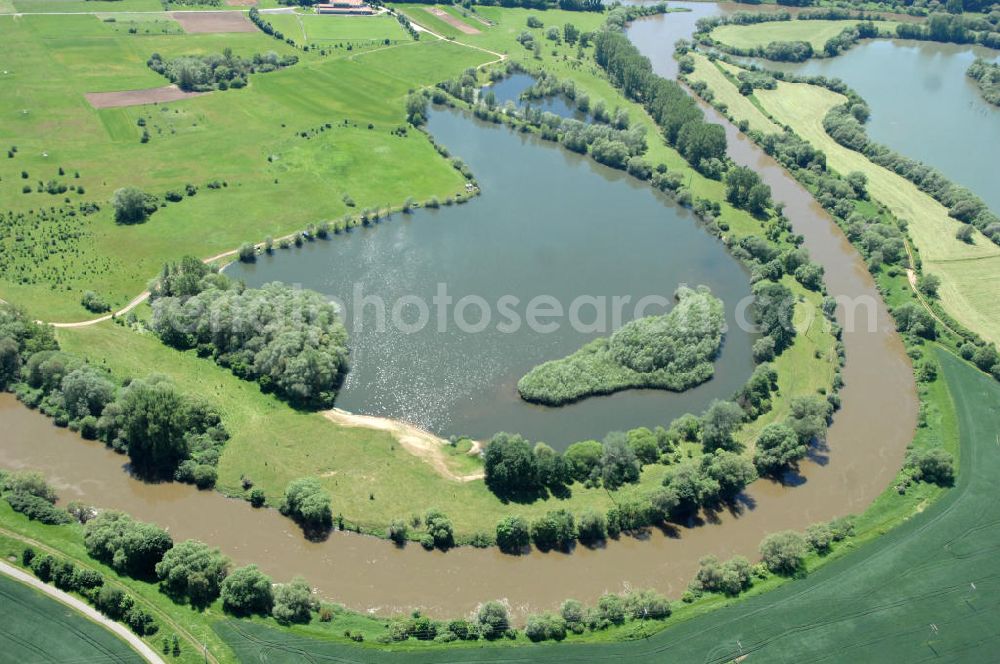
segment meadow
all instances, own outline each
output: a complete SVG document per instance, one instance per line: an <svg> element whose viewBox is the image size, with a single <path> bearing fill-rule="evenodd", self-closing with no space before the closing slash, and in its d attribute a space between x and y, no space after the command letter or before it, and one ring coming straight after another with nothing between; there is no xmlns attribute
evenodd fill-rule
<svg viewBox="0 0 1000 664"><path fill-rule="evenodd" d="M140 663L145 661L136 651L103 627L85 617L81 614L44 594L6 576L0 574L0 605L3 609L3 626L0 631L4 651L2 657L4 661L15 662L48 661L54 662L91 661L122 663Z"/></svg>
<svg viewBox="0 0 1000 664"><path fill-rule="evenodd" d="M773 122L755 105L750 97L741 94L731 79L726 76L727 65L718 61L712 62L705 56L699 53L691 53L695 66L694 71L687 75L690 82L704 82L713 93L716 101L726 104L731 114L738 118L747 120L749 129L767 133L776 133L782 130ZM733 79L737 75L729 71Z"/></svg>
<svg viewBox="0 0 1000 664"><path fill-rule="evenodd" d="M920 255L924 270L941 278L941 304L948 313L961 323L984 338L995 342L1000 341L1000 310L994 304L1000 289L1000 249L976 230L971 243L962 242L954 236L961 223L949 216L946 208L903 177L871 162L863 155L838 144L825 131L821 122L829 109L844 102L845 98L824 88L806 84L780 82L775 90L756 90L755 94L766 111L780 123L790 125L798 135L825 152L829 166L842 175L857 170L867 175L870 195L883 204L898 218L907 222L908 231Z"/></svg>
<svg viewBox="0 0 1000 664"><path fill-rule="evenodd" d="M332 46L332 42L338 43L365 44L371 42L383 42L386 38L393 42L412 41L411 37L405 32L396 19L388 15L356 16L321 15L297 12L293 14L272 14L264 15L264 19L288 36L300 43L314 45L320 48Z"/></svg>
<svg viewBox="0 0 1000 664"><path fill-rule="evenodd" d="M816 52L822 52L827 41L839 35L844 29L857 25L860 21L828 20L793 20L789 21L773 21L747 25L724 25L712 30L711 37L722 44L741 49L750 49L767 46L770 42L788 42L801 41L808 42ZM896 23L883 21L876 24L881 34L894 35Z"/></svg>
<svg viewBox="0 0 1000 664"><path fill-rule="evenodd" d="M107 11L108 12L137 12L162 11L162 6L159 0L11 0L16 11L27 13L86 13Z"/></svg>
<svg viewBox="0 0 1000 664"><path fill-rule="evenodd" d="M963 325L989 341L1000 342L1000 310L993 305L1000 288L1000 249L975 228L971 242L964 242L955 237L961 223L950 217L946 208L907 179L870 161L862 154L841 145L831 138L823 126L823 119L829 110L846 102L844 96L822 87L803 83L779 82L775 90L757 89L750 98L740 95L734 82L736 68L725 63L716 63L717 76L709 72L707 57L695 54L696 70L691 79L706 82L717 100L727 104L729 113L738 121L743 119L759 124L762 115L777 124L790 126L795 133L825 153L829 167L840 174L858 171L867 176L869 194L905 224L925 270L941 278L940 302L945 311Z"/></svg>
<svg viewBox="0 0 1000 664"><path fill-rule="evenodd" d="M209 256L270 235L276 237L349 211L342 198L352 196L358 207L399 205L407 196L422 198L457 190L462 180L420 132L391 133L404 124L403 98L412 87L458 75L466 66L496 59L482 48L502 52L571 79L595 101L622 107L655 138L659 131L640 105L623 99L589 60L577 60L575 45L548 41L539 63L516 40L530 15L540 15L547 27L572 23L582 30L597 29L604 17L592 13L479 8L493 25L460 40L476 48L429 38L364 54L327 56L297 52L303 59L296 67L252 77L248 87L165 104L96 111L53 86L20 85L21 103L34 109L51 102L61 116L97 131L44 144L50 157L36 157L46 139L32 132L42 121L31 117L15 158L0 161L0 172L64 162L102 200L123 183L139 184L153 193L194 183L199 193L160 209L144 225L116 226L106 209L84 217L72 252L33 251L37 283L0 283L0 298L25 304L39 317L90 318L79 307L79 291L91 288L121 306L141 290L163 262L188 254ZM241 476L248 475L275 505L288 481L303 476L320 476L336 507L353 526L383 535L387 522L437 505L449 515L460 538L491 530L500 518L512 513L533 517L564 503L549 499L526 505L504 505L480 482L459 483L444 478L381 431L338 427L320 414L298 412L206 360L165 347L155 338L111 323L59 331L64 349L106 365L122 378L158 372L170 375L185 389L218 405L233 436L219 464L219 489L242 496ZM13 30L29 54L47 55L52 78L81 91L150 87L164 82L144 66L144 53L155 50L165 56L218 52L228 44L240 55L266 50L292 51L281 42L256 34L115 37L93 17L25 17ZM781 392L772 411L740 431L739 439L750 445L760 428L787 415L789 398L830 388L835 368L834 341L819 315L776 362ZM668 468L651 464L638 483L614 493L574 485L571 509L606 511L613 503L659 486ZM661 140L649 140L648 159L679 172L697 197L724 200L723 183L703 177ZM720 218L734 238L762 232L762 223L745 212L723 203ZM820 299L789 278L787 285L815 311ZM469 459L451 453L446 460L458 475L473 472ZM21 182L4 174L0 187L16 188ZM140 144L139 118L153 138ZM15 205L42 195L13 193ZM116 67L79 64L117 59ZM217 190L203 186L214 179L226 184ZM543 28L534 30L537 40L545 41Z"/></svg>
<svg viewBox="0 0 1000 664"><path fill-rule="evenodd" d="M878 508L896 493L890 490L857 523L870 539L855 538L830 561L812 560L810 575L699 616L682 609L662 632L633 642L520 648L470 648L449 650L449 662L635 661L640 662L686 661L729 662L747 656L769 662L797 662L821 660L833 656L863 661L940 659L950 661L990 660L999 637L991 626L1000 616L999 586L992 553L1000 543L1000 531L993 527L992 488L1000 466L1000 448L995 445L995 433L1000 427L1000 385L943 350L936 352L944 373L933 389L941 391L948 408L957 407L957 421L948 421L945 438L961 445L961 466L956 487L931 504L934 495L906 496L918 513L888 534L874 519L884 515ZM394 653L355 649L332 640L308 639L303 632L280 632L259 624L218 622L214 628L240 658L255 659L266 652L269 662L299 662L303 656L347 662L440 662L440 653L410 651Z"/></svg>
<svg viewBox="0 0 1000 664"><path fill-rule="evenodd" d="M306 54L262 34L128 35L92 16L0 17L0 27L10 48L3 83L13 91L0 100L0 146L17 149L10 158L0 158L0 195L7 209L18 213L97 202L103 209L91 215L75 215L81 220L79 237L67 239L35 233L28 222L0 228L0 243L23 265L15 279L0 273L0 298L28 306L32 314L47 320L71 321L89 318L79 303L83 290L95 290L117 308L141 291L163 262L188 254L209 256L270 235L277 237L350 211L344 197L352 198L357 208L399 206L410 195L420 200L459 192L464 180L418 131L398 132L405 124L404 97L413 86L426 85L495 57L443 41L410 42L366 53ZM220 53L226 47L243 56L269 51L298 54L300 63L281 71L251 76L249 86L167 104L96 110L86 102L83 93L160 87L168 82L144 65L154 51L166 58L190 54ZM116 226L107 202L116 189L130 184L162 197L168 189L183 190L188 183L198 188L198 194L158 210L145 225ZM51 179L75 188L57 196L36 189ZM205 186L216 181L226 185L215 190ZM140 142L144 128L149 142Z"/></svg>

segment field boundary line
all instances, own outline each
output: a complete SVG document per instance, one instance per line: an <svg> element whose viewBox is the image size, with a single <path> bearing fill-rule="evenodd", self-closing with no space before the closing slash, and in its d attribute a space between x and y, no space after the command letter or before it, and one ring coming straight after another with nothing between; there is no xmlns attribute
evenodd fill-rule
<svg viewBox="0 0 1000 664"><path fill-rule="evenodd" d="M943 320L938 315L926 300L918 288L917 273L914 259L908 239L904 238L904 246L906 250L909 264L906 269L907 281L912 291L920 303L931 316L947 330L956 337L962 338L962 336Z"/></svg>
<svg viewBox="0 0 1000 664"><path fill-rule="evenodd" d="M66 558L78 565L101 574L107 583L129 593L133 598L142 603L180 636L197 650L203 650L206 658L211 664L221 664L212 652L206 650L203 644L182 626L171 618L168 614L145 598L132 592L128 586L113 578L109 577L100 570L96 569L86 561L27 536L0 526L0 534L51 554Z"/></svg>
<svg viewBox="0 0 1000 664"><path fill-rule="evenodd" d="M71 608L92 622L108 630L120 638L147 661L153 664L166 664L162 658L149 646L127 628L105 616L89 605L65 592L42 581L3 561L0 561L0 573L42 593L63 605Z"/></svg>

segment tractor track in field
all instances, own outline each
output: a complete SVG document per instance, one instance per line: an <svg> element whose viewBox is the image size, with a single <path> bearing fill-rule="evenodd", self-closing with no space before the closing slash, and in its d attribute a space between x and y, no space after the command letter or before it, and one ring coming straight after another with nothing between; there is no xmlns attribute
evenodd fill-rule
<svg viewBox="0 0 1000 664"><path fill-rule="evenodd" d="M176 632L178 636L188 642L196 651L203 650L206 660L211 664L220 664L217 658L205 648L203 644L181 625L175 621L164 611L141 596L134 593L132 589L91 566L87 561L82 560L32 538L20 534L0 526L0 534L19 541L32 547L60 557L68 559L78 566L97 572L101 575L105 583L116 587L128 593L144 606L150 612Z"/></svg>

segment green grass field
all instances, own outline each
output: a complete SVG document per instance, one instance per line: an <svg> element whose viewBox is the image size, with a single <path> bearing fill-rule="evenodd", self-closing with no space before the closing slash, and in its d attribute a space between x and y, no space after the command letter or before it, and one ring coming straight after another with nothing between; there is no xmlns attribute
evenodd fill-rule
<svg viewBox="0 0 1000 664"><path fill-rule="evenodd" d="M957 409L961 433L961 469L956 487L898 528L819 568L807 577L702 616L679 622L658 634L637 642L617 644L450 649L448 662L600 662L627 661L659 663L667 661L730 662L745 654L753 661L780 662L829 661L992 661L1000 634L993 626L1000 617L1000 577L996 575L995 552L1000 545L993 501L995 478L1000 472L1000 449L995 438L1000 426L1000 385L945 352L939 355ZM257 661L265 652L269 662L318 661L361 662L440 662L443 653L385 653L316 640L251 624L217 623L216 629L243 661Z"/></svg>
<svg viewBox="0 0 1000 664"><path fill-rule="evenodd" d="M23 664L34 662L89 662L140 663L145 661L135 650L108 630L61 603L28 586L6 576L0 575L0 635L0 661Z"/></svg>
<svg viewBox="0 0 1000 664"><path fill-rule="evenodd" d="M962 324L991 341L1000 341L1000 309L994 304L1000 292L1000 249L979 232L975 232L973 244L964 243L954 236L961 223L949 216L946 208L903 177L871 162L861 154L838 144L823 130L822 119L831 108L844 102L843 97L824 88L807 84L779 83L776 90L757 90L755 95L767 111L781 123L790 125L796 133L826 153L829 166L840 174L858 170L867 176L870 195L885 205L896 217L907 221L910 235L921 256L925 271L938 275L942 279L941 301L946 311Z"/></svg>
<svg viewBox="0 0 1000 664"><path fill-rule="evenodd" d="M315 45L321 48L333 46L337 44L364 44L384 41L388 38L391 42L412 41L411 37L405 32L396 19L387 15L359 16L320 15L309 13L297 13L293 14L275 14L263 15L265 19L284 34L301 43Z"/></svg>
<svg viewBox="0 0 1000 664"><path fill-rule="evenodd" d="M228 46L241 55L270 51L293 52L291 48L260 33L132 36L92 16L29 16L18 19L0 16L0 27L9 50L3 82L13 92L0 98L0 145L18 147L15 158L0 158L0 195L6 208L17 212L85 201L105 203L119 186L134 185L159 195L190 183L200 188L198 195L160 210L144 225L116 227L107 206L97 214L75 218L76 237L58 241L63 251L51 252L45 247L56 238L32 231L28 221L0 239L0 245L12 259L0 272L0 298L25 305L40 319L71 322L90 316L78 303L83 290L95 290L117 307L129 301L165 261L187 254L209 256L270 235L277 237L347 212L345 193L361 208L401 204L409 195L421 199L459 192L464 180L417 131L401 137L391 133L405 124L404 96L415 86L427 85L493 58L489 54L442 41L411 42L366 53L304 54L298 66L251 77L249 87L167 104L96 110L85 101L83 93L155 87L167 83L144 64L153 51L168 56L220 52ZM36 191L38 182L53 180L84 187L85 194L54 195ZM139 119L145 122L151 140L140 144ZM307 138L299 135L328 123L331 129ZM214 180L226 181L228 187L212 191L204 186Z"/></svg>
<svg viewBox="0 0 1000 664"><path fill-rule="evenodd" d="M845 102L844 97L825 88L808 84L780 82L775 90L755 90L753 97L766 114L782 125L789 125L800 136L825 153L829 167L842 175L858 170L866 175L871 196L886 206L893 215L907 222L908 233L920 254L924 270L940 277L942 281L940 302L949 315L984 338L995 342L1000 341L1000 310L994 303L1000 291L1000 248L976 230L971 245L954 237L960 223L949 216L946 208L903 177L870 161L862 154L840 145L829 136L823 127L823 119L830 109ZM704 80L718 99L727 102L729 114L737 120L747 119L751 123L760 123L761 111L754 103L743 101L731 79L706 73L709 62L696 54L696 70L692 80Z"/></svg>
<svg viewBox="0 0 1000 664"><path fill-rule="evenodd" d="M178 22L165 14L133 13L111 13L97 16L101 21L109 25L116 33L130 35L137 37L149 35L176 35L183 34L184 30Z"/></svg>
<svg viewBox="0 0 1000 664"><path fill-rule="evenodd" d="M0 163L14 177L1 180L19 205L17 169L58 162L75 169L86 156L80 180L106 197L122 182L132 180L131 166L148 157L147 167L135 177L152 191L223 178L229 187L199 193L158 211L145 225L116 227L105 211L73 222L86 233L75 241L75 255L45 254L37 271L44 284L0 284L0 298L29 305L37 315L81 319L78 291L89 287L124 304L157 272L162 261L190 253L204 257L270 235L276 236L343 212L342 194L349 193L359 204L385 204L459 187L462 178L434 153L427 139L412 130L405 139L389 133L402 124L402 99L415 82L431 83L459 74L466 65L493 59L493 55L447 42L430 40L347 57L312 57L284 71L252 77L250 87L157 106L94 111L56 89L26 84L21 103L35 109L48 102L82 127L98 127L105 137L69 137L42 159L27 126L16 157ZM443 479L429 465L409 455L384 432L339 428L317 414L298 413L206 360L165 347L157 339L107 324L59 332L64 348L109 366L122 377L159 372L171 375L183 388L217 403L233 436L220 462L220 489L239 494L240 477L246 474L276 502L290 479L317 474L331 492L336 511L363 528L382 532L388 521L436 506L446 510L460 536L491 530L501 517L514 512L530 517L563 504L578 512L591 507L604 512L616 501L659 485L667 468L649 465L639 485L627 487L616 495L576 485L570 502L540 501L530 505L504 505L479 482L459 483ZM227 43L243 54L282 46L262 35L186 35L177 37L107 38L108 28L91 17L31 17L17 23L15 33L29 51L61 59L52 76L67 81L66 67L79 68L75 90L111 89L116 79L129 76L129 87L146 87L163 82L143 66L142 55L149 48L167 55L220 51ZM817 319L777 361L781 394L771 412L740 434L749 443L759 427L786 414L788 398L830 388L833 371L833 337ZM659 130L638 104L624 100L594 68L575 64L576 47L549 42L541 64L560 76L572 77L581 90L612 108L622 106L655 137ZM515 41L533 11L481 8L495 24L461 41L529 60L532 56ZM697 196L723 200L723 184L701 176L661 140L650 140L648 159L680 172ZM721 217L734 237L761 232L761 222L724 203ZM591 13L547 11L546 26L572 22L582 30L596 29L603 17ZM115 72L79 64L81 48L91 53L91 60L118 58ZM334 128L306 140L296 133L330 121ZM472 472L466 457L449 458L457 473ZM147 145L138 143L140 117L153 137ZM793 284L796 293L816 304L816 296Z"/></svg>
<svg viewBox="0 0 1000 664"><path fill-rule="evenodd" d="M822 52L826 43L829 39L838 35L845 29L859 23L859 21L843 20L792 20L788 21L767 22L749 25L723 25L712 31L711 37L722 44L741 49L752 49L766 46L772 42L785 42L802 41L810 43L814 51ZM896 23L883 21L876 24L879 29L880 34L891 35L895 34Z"/></svg>
<svg viewBox="0 0 1000 664"><path fill-rule="evenodd" d="M148 11L160 11L164 8L158 0L12 0L16 11L24 13L74 13Z"/></svg>
<svg viewBox="0 0 1000 664"><path fill-rule="evenodd" d="M360 16L305 15L301 17L308 40L320 43L324 41L357 41L390 39L394 41L405 40L410 41L410 37L402 28L396 19L388 15Z"/></svg>
<svg viewBox="0 0 1000 664"><path fill-rule="evenodd" d="M713 63L704 55L697 53L692 53L695 63L695 69L687 78L692 82L703 82L713 91L716 101L726 104L729 113L735 116L748 121L750 129L768 133L781 132L780 128L764 115L762 111L755 106L749 97L742 95L726 76L724 70L728 66L721 62Z"/></svg>

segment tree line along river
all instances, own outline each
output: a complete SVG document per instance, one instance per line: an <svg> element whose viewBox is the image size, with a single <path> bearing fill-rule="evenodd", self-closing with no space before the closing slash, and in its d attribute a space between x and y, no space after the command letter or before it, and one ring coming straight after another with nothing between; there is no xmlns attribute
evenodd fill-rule
<svg viewBox="0 0 1000 664"><path fill-rule="evenodd" d="M175 540L196 538L217 546L237 563L255 562L278 581L302 574L325 596L355 609L391 613L420 608L432 617L465 614L483 600L506 597L517 614L552 608L568 596L592 603L602 592L629 587L654 587L676 598L683 591L704 555L753 557L764 534L862 511L894 478L916 423L917 399L909 361L864 263L831 219L791 177L709 108L710 117L726 126L732 159L759 171L814 257L824 267L830 295L869 299L875 305L876 328L846 329L843 404L829 431L826 446L804 461L795 487L762 480L749 487L742 514L720 513L712 522L652 534L643 540L626 537L595 550L580 546L571 554L534 552L524 556L507 556L494 549L459 548L442 554L410 546L401 549L379 539L335 531L326 542L307 542L293 523L272 510L254 510L246 503L177 483L144 484L128 476L122 456L53 426L43 415L23 409L10 395L0 395L0 417L5 429L0 466L38 469L52 480L64 501L81 500L101 507L122 509L168 528ZM553 144L543 144L452 112L435 112L429 127L437 138L472 164L485 193L458 210L472 218L495 206L497 217L467 232L444 232L457 225L436 214L416 214L411 222L398 220L313 250L260 266L255 280L277 279L281 262L319 261L319 283L303 283L325 291L349 261L392 259L392 243L426 248L423 235L450 246L437 258L456 261L456 270L484 271L496 258L490 250L504 232L525 234L524 223L553 227L537 231L553 245L540 248L529 260L547 264L555 287L574 262L572 251L595 241L634 270L655 269L669 293L678 281L707 282L726 300L747 291L746 275L687 214L623 178L572 156ZM493 191L491 176L476 169L499 155L513 159L496 165L499 179L539 163L558 179L563 169L609 195L626 198L650 217L629 221L629 233L607 233L601 225L573 228L543 199L537 218L508 191ZM715 11L714 5L696 5L697 11L637 21L628 34L664 76L673 75L672 43L690 33L699 12ZM726 353L745 356L749 341L730 335L714 380L691 393L693 400L677 407L700 411L712 396L725 396L744 380L751 366L740 358L730 361ZM676 266L658 267L650 255L631 260L635 245L617 246L639 232L658 239L653 251L692 260ZM632 417L655 412L677 395L666 395L660 405L629 405ZM485 358L487 373L510 353L513 345ZM404 264L392 279L409 280L416 265ZM647 422L608 420L607 429ZM330 265L327 252L342 252L343 261ZM487 385L481 389L513 391L513 385ZM557 242L559 233L588 236ZM581 415L594 404L587 401L578 405ZM560 355L554 341L544 352ZM555 191L539 185L536 196ZM380 362L378 350L362 350ZM638 281L615 285L635 288ZM579 339L564 341L575 348Z"/></svg>

